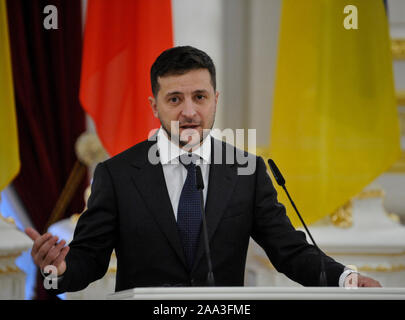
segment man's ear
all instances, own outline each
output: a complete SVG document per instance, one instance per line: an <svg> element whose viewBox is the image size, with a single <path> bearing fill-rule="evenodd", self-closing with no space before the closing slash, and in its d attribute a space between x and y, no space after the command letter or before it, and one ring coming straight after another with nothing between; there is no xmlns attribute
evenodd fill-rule
<svg viewBox="0 0 405 320"><path fill-rule="evenodd" d="M216 91L215 96L215 102L217 105L219 94L219 93L220 92Z"/></svg>
<svg viewBox="0 0 405 320"><path fill-rule="evenodd" d="M158 118L158 113L156 99L154 97L150 96L149 98L148 96L148 100L152 109L153 113L156 118Z"/></svg>

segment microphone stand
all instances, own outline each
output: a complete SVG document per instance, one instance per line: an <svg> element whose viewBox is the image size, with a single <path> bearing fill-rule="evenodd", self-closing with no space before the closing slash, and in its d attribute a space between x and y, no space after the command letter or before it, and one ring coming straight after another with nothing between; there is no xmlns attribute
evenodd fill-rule
<svg viewBox="0 0 405 320"><path fill-rule="evenodd" d="M275 163L272 159L268 159L268 163L275 179L278 185L280 185L284 190L287 195L288 198L300 220L303 225L313 244L318 251L320 259L320 265L321 269L319 283L320 286L327 286L327 280L323 257L322 252L316 243L312 236L303 219L295 205L286 187L285 186L285 180Z"/></svg>
<svg viewBox="0 0 405 320"><path fill-rule="evenodd" d="M203 228L203 232L205 248L206 257L208 265L208 267L207 282L208 286L215 286L215 281L213 273L211 257L208 239L207 227L206 222L204 203L204 198L203 194L204 184L203 180L200 166L196 166L196 186L199 191L200 195L200 205L202 218Z"/></svg>

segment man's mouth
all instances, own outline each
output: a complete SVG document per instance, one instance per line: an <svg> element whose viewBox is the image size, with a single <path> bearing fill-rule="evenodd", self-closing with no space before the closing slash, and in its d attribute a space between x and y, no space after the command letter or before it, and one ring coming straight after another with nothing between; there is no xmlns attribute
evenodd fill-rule
<svg viewBox="0 0 405 320"><path fill-rule="evenodd" d="M184 124L186 125L182 125L181 124L180 129L195 129L199 127L201 125L197 124Z"/></svg>

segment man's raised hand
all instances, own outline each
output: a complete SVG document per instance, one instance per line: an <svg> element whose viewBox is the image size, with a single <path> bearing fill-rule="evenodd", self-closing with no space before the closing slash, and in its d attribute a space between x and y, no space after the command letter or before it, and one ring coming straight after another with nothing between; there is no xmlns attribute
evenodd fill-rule
<svg viewBox="0 0 405 320"><path fill-rule="evenodd" d="M66 265L65 258L69 250L69 246L65 246L66 242L65 240L61 240L58 244L58 237L48 233L41 235L35 230L32 228L26 228L25 232L34 242L31 252L31 255L33 259L35 264L42 270L48 265L54 265L57 269L57 276L61 276L66 270Z"/></svg>

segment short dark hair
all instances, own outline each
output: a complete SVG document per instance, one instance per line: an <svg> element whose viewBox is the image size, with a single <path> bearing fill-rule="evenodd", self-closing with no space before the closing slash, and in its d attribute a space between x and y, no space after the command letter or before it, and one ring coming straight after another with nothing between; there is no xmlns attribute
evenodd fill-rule
<svg viewBox="0 0 405 320"><path fill-rule="evenodd" d="M159 88L158 77L173 75L182 75L189 71L197 69L206 69L210 72L212 86L216 91L216 75L215 66L211 58L204 52L191 46L178 46L166 50L160 54L153 64L150 72L152 92L156 98Z"/></svg>

